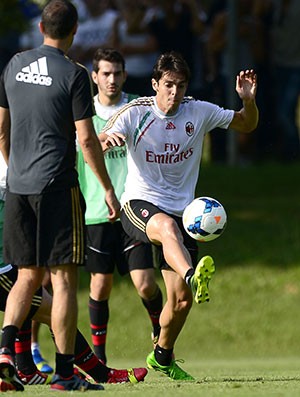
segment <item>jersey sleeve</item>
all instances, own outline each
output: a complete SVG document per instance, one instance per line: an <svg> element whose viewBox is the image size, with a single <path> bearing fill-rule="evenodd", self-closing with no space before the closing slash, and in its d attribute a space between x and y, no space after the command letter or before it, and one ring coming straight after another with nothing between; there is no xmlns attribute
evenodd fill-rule
<svg viewBox="0 0 300 397"><path fill-rule="evenodd" d="M206 122L205 131L208 132L214 129L215 128L228 129L231 122L234 116L234 111L232 110L225 109L214 104L207 102L202 102L203 106L202 111L203 109L207 116L203 118L207 121Z"/></svg>
<svg viewBox="0 0 300 397"><path fill-rule="evenodd" d="M80 67L73 85L72 90L73 95L72 98L72 105L74 121L85 119L91 117L95 114L94 109L92 93L92 87L90 78L87 71L84 67Z"/></svg>
<svg viewBox="0 0 300 397"><path fill-rule="evenodd" d="M128 125L130 125L130 114L128 109L128 105L124 105L121 109L114 114L108 121L104 128L103 128L101 132L106 134L109 135L116 132L122 133L126 138L128 135Z"/></svg>

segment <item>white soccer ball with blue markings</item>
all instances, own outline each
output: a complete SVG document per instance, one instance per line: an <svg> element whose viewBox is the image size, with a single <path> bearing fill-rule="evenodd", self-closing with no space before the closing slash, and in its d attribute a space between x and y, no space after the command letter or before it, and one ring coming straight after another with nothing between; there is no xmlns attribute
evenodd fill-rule
<svg viewBox="0 0 300 397"><path fill-rule="evenodd" d="M191 202L185 209L183 213L183 224L186 231L191 237L200 242L208 242L214 240L220 236L225 229L227 221L227 214L222 204L214 198L208 197L198 197Z"/></svg>

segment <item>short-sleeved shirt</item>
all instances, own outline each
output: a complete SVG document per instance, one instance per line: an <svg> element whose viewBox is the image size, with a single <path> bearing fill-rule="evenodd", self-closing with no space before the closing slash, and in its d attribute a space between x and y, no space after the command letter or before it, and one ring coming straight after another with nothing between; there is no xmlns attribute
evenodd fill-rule
<svg viewBox="0 0 300 397"><path fill-rule="evenodd" d="M105 47L109 41L111 37L114 27L115 22L118 18L119 12L113 9L108 9L99 15L95 16L91 15L79 24L76 34L74 37L73 47L75 52L77 46L88 49L93 48ZM91 73L92 70L92 59L84 61L84 64Z"/></svg>
<svg viewBox="0 0 300 397"><path fill-rule="evenodd" d="M85 221L87 225L91 225L108 222L108 210L105 201L105 192L89 166L84 160L82 152L79 147L77 162L77 166L79 177L80 187L86 202L86 206ZM114 188L117 197L119 200L123 192L127 173L127 156L126 147L115 147L108 151L104 154L105 164ZM100 104L98 100L98 94L94 98L94 105L96 114L93 118L93 122L96 133L100 133L110 117L120 108L132 100L139 96L130 94L123 92L119 103L113 106L105 106Z"/></svg>
<svg viewBox="0 0 300 397"><path fill-rule="evenodd" d="M185 207L194 197L196 185L198 179L202 150L203 141L205 133L217 127L228 129L234 115L234 110L225 110L216 105L188 97L184 98L177 112L169 117L158 108L155 97L142 97L131 102L115 114L108 122L102 132L108 134L119 132L125 135L128 152L128 172L124 192L121 198L121 204L123 205L130 200L144 200L150 202L169 214L181 216Z"/></svg>
<svg viewBox="0 0 300 397"><path fill-rule="evenodd" d="M76 168L75 127L75 121L92 117L94 113L92 101L92 92L89 74L85 68L69 59L62 51L51 46L43 45L35 49L16 54L7 65L0 78L0 107L9 108L11 120L10 152L7 183L10 192L18 194L40 194L46 189L50 190L71 188L79 183Z"/></svg>

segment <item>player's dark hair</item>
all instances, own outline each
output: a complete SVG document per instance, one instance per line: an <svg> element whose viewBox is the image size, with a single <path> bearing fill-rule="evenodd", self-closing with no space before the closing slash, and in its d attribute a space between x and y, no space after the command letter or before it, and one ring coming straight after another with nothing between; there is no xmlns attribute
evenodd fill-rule
<svg viewBox="0 0 300 397"><path fill-rule="evenodd" d="M160 55L153 69L152 78L159 81L164 73L168 72L172 72L180 74L184 77L187 82L190 80L190 76L191 74L190 69L187 63L184 59L181 54L174 51L172 51Z"/></svg>
<svg viewBox="0 0 300 397"><path fill-rule="evenodd" d="M76 7L68 0L50 0L47 4L43 10L42 14L41 21L43 25L45 34L53 39L63 39L67 37L72 31L76 25L78 21L78 15Z"/></svg>
<svg viewBox="0 0 300 397"><path fill-rule="evenodd" d="M125 69L125 61L121 53L118 51L112 48L99 48L95 53L93 59L93 71L97 73L99 70L99 61L104 60L113 63L117 63L122 65L123 72Z"/></svg>

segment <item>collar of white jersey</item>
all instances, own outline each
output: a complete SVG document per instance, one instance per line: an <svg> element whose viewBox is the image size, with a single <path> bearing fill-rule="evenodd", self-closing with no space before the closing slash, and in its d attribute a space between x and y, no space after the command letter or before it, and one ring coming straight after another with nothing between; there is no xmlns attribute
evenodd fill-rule
<svg viewBox="0 0 300 397"><path fill-rule="evenodd" d="M170 115L168 115L165 113L158 107L157 102L156 96L154 96L154 107L156 112L160 118L172 118L177 117L177 115L181 112L182 106L182 104L180 104L176 112Z"/></svg>
<svg viewBox="0 0 300 397"><path fill-rule="evenodd" d="M99 116L105 120L108 120L116 111L117 110L125 104L128 103L128 94L122 91L120 100L117 104L108 106L103 105L99 102L98 95L98 94L94 96L94 105L96 113Z"/></svg>

